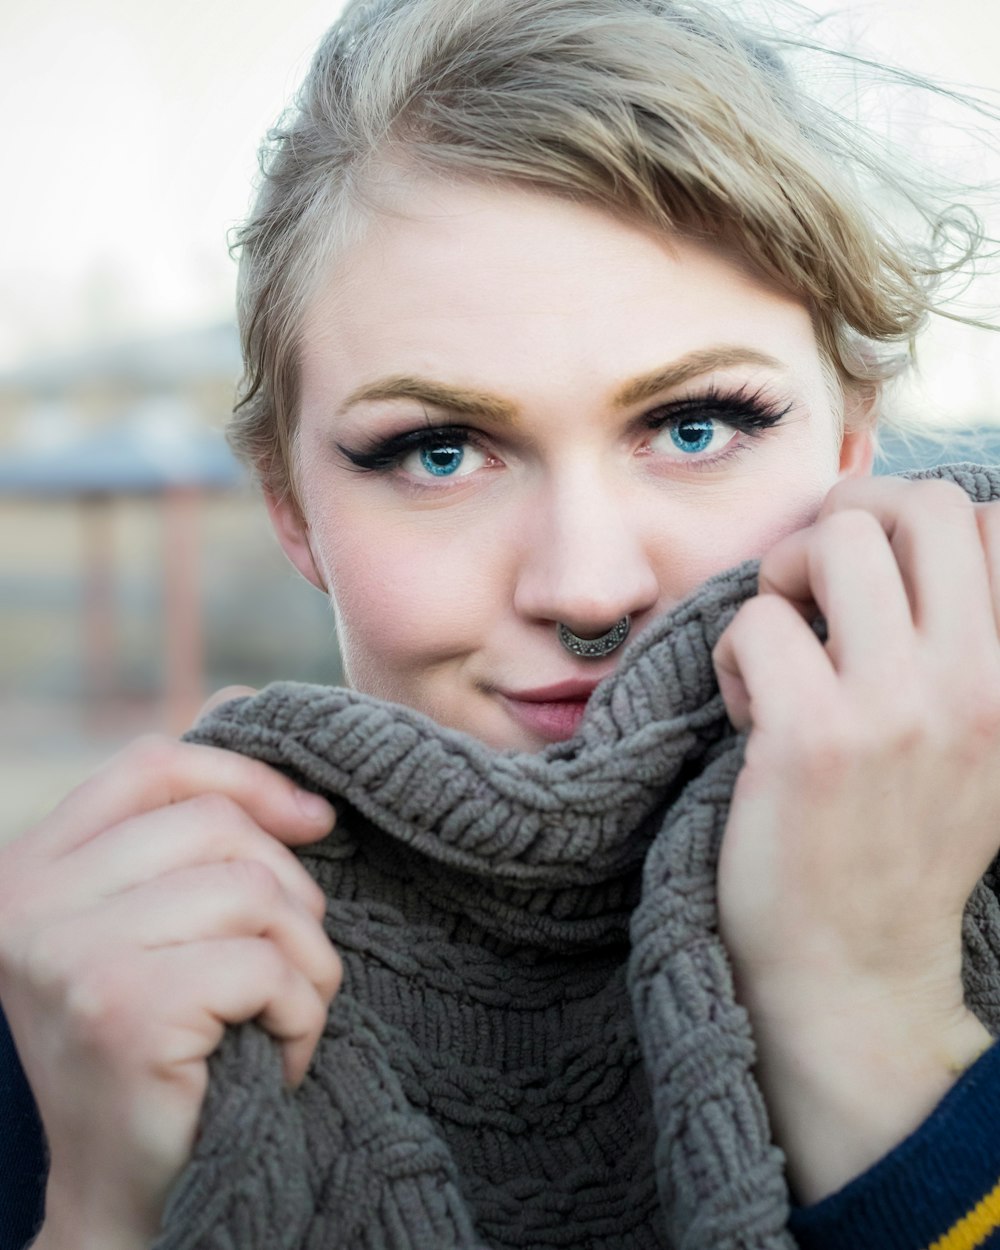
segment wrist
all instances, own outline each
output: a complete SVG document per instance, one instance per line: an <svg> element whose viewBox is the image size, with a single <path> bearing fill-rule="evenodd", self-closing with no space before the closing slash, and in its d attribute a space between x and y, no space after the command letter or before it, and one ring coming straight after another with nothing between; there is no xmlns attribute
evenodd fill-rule
<svg viewBox="0 0 1000 1250"><path fill-rule="evenodd" d="M757 1073L777 1141L786 1154L789 1183L799 1203L814 1203L839 1189L886 1155L926 1119L960 1076L991 1044L993 1039L976 1017L963 1007L940 1018L891 1004L877 1010L817 1012L804 1019L752 1017L758 1049Z"/></svg>
<svg viewBox="0 0 1000 1250"><path fill-rule="evenodd" d="M905 1247L944 1246L971 1234L977 1245L991 1242L990 1231L997 1225L995 1195L1000 1166L1000 1138L997 1134L994 1110L1000 1079L1000 1046L994 1044L966 1071L916 1130L866 1171L821 1202L805 1207L793 1206L788 1227L796 1244L816 1250L840 1250L844 1247Z"/></svg>
<svg viewBox="0 0 1000 1250"><path fill-rule="evenodd" d="M30 1243L30 1250L147 1250L152 1243L152 1238L137 1238L130 1235L103 1232L96 1230L92 1233L81 1229L78 1225L72 1226L64 1224L58 1227L46 1220L35 1240Z"/></svg>
<svg viewBox="0 0 1000 1250"><path fill-rule="evenodd" d="M155 1224L131 1219L122 1212L113 1210L100 1203L92 1190L83 1196L62 1185L51 1174L46 1190L44 1223L30 1250L148 1250L158 1231Z"/></svg>

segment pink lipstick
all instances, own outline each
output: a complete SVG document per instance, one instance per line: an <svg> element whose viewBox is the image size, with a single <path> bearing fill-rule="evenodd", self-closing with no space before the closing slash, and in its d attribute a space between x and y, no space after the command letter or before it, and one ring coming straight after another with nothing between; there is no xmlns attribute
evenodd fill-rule
<svg viewBox="0 0 1000 1250"><path fill-rule="evenodd" d="M555 742L567 739L575 733L583 716L589 697L597 685L596 681L571 680L544 687L513 692L499 692L511 716L526 730L547 741Z"/></svg>

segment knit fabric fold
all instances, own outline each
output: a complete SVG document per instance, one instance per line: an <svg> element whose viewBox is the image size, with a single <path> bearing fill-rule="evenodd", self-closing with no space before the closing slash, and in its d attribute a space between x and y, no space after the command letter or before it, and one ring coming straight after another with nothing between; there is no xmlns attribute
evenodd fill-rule
<svg viewBox="0 0 1000 1250"><path fill-rule="evenodd" d="M297 853L328 895L326 929L344 960L345 978L307 1078L295 1093L283 1089L279 1048L255 1023L230 1030L210 1063L211 1077L194 1157L172 1192L155 1250L470 1250L479 1249L792 1250L783 1167L752 1072L754 1044L717 929L715 868L744 742L727 721L711 664L711 650L742 601L756 591L756 564L750 563L715 578L629 644L617 671L594 692L576 737L535 754L498 753L415 712L346 690L281 683L222 707L187 737L265 760L336 802L339 820L328 838ZM992 875L978 886L966 911L965 974L968 1003L994 1032L1000 1030L1000 911ZM950 476L979 503L1000 497L1000 471L963 464L917 476Z"/></svg>

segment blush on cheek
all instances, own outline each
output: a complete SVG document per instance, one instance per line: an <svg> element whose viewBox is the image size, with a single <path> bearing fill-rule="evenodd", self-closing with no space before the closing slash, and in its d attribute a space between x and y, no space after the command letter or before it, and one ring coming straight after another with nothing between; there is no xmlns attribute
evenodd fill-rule
<svg viewBox="0 0 1000 1250"><path fill-rule="evenodd" d="M341 649L346 667L352 676L352 684L358 686L356 676L362 667L368 672L384 667L391 668L414 647L421 632L419 616L411 600L400 592L400 582L393 579L391 571L372 566L366 575L346 576L335 570L331 582L331 594L337 618Z"/></svg>
<svg viewBox="0 0 1000 1250"><path fill-rule="evenodd" d="M800 483L791 498L781 490L762 508L759 501L751 501L720 518L710 527L702 525L698 542L686 545L687 561L675 563L675 574L681 583L671 588L675 598L685 597L712 577L751 559L759 559L781 540L813 523L831 482L803 490Z"/></svg>
<svg viewBox="0 0 1000 1250"><path fill-rule="evenodd" d="M739 557L740 561L752 558L760 558L771 548L784 538L813 524L826 493L825 490L803 502L790 511L784 511L778 516L766 519L759 529L754 530L746 537L747 551Z"/></svg>
<svg viewBox="0 0 1000 1250"><path fill-rule="evenodd" d="M354 689L399 702L412 702L414 685L439 663L465 655L483 644L482 627L491 614L482 594L484 579L490 580L481 560L478 574L456 560L447 558L433 541L401 543L398 534L389 534L348 546L342 533L335 549L327 548L326 572L336 615L345 671Z"/></svg>

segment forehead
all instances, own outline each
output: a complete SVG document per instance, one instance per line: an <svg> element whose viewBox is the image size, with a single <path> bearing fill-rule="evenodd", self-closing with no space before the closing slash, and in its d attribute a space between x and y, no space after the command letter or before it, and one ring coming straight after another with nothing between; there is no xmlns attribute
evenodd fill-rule
<svg viewBox="0 0 1000 1250"><path fill-rule="evenodd" d="M304 389L321 385L345 393L387 372L429 374L456 384L517 386L547 361L552 378L569 369L608 386L691 352L724 343L782 357L794 369L820 368L812 323L805 305L764 284L720 249L621 220L595 208L520 188L430 184L412 185L399 209L374 216L363 235L330 267L304 322L301 359Z"/></svg>

